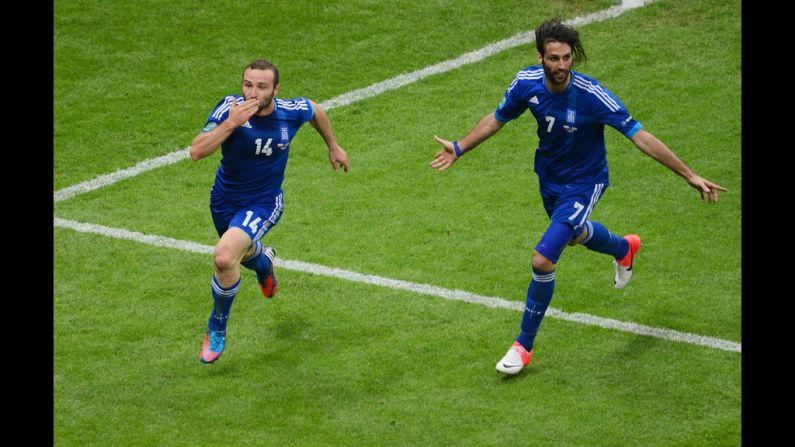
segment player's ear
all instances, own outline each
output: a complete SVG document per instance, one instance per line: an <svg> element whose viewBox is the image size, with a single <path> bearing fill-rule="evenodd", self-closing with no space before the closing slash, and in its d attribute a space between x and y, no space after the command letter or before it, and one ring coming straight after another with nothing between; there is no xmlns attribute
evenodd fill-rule
<svg viewBox="0 0 795 447"><path fill-rule="evenodd" d="M276 84L274 88L274 96L277 96L279 91L280 85L281 84Z"/></svg>
<svg viewBox="0 0 795 447"><path fill-rule="evenodd" d="M537 59L539 63L543 65L543 58L541 53L539 52L537 52Z"/></svg>

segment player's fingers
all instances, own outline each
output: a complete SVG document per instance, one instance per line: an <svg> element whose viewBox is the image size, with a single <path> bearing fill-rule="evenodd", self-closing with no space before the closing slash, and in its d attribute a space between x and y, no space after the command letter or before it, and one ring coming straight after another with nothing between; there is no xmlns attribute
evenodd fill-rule
<svg viewBox="0 0 795 447"><path fill-rule="evenodd" d="M445 169L452 164L452 161L445 157L440 157L434 162L436 162L434 167L438 169L438 168L442 168L441 170Z"/></svg>
<svg viewBox="0 0 795 447"><path fill-rule="evenodd" d="M436 135L434 135L434 138L436 142L440 144L446 149L447 149L447 144L449 143L448 141L441 138Z"/></svg>

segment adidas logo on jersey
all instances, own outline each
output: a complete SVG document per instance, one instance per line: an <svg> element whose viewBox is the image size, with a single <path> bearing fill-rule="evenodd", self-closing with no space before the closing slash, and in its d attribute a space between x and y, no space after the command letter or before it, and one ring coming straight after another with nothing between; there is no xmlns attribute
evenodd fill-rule
<svg viewBox="0 0 795 447"><path fill-rule="evenodd" d="M539 102L537 96L533 96L529 101L531 103L535 104L539 104Z"/></svg>
<svg viewBox="0 0 795 447"><path fill-rule="evenodd" d="M251 123L250 125L249 121L247 121L242 125L242 127L251 128L252 128Z"/></svg>

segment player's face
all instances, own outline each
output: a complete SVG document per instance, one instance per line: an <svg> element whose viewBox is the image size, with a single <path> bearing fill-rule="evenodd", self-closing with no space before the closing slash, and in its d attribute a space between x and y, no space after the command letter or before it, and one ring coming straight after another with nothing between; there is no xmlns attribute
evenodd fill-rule
<svg viewBox="0 0 795 447"><path fill-rule="evenodd" d="M257 99L260 103L258 111L269 108L279 89L279 85L274 85L275 73L271 70L249 69L244 70L242 86L243 95L245 100L253 99Z"/></svg>
<svg viewBox="0 0 795 447"><path fill-rule="evenodd" d="M537 56L540 63L542 63L546 80L553 87L557 87L564 88L568 83L571 67L573 62L571 48L569 44L558 42L550 42L546 44L546 50L543 58L539 52Z"/></svg>

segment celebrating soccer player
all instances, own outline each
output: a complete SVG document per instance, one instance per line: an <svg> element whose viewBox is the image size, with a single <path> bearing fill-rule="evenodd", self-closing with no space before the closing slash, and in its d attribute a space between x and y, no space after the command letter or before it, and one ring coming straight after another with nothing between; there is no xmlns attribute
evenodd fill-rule
<svg viewBox="0 0 795 447"><path fill-rule="evenodd" d="M681 176L710 203L718 202L718 192L727 190L696 174L665 145L633 118L616 96L592 78L572 70L574 64L586 59L578 31L558 20L550 20L540 25L535 31L538 65L523 68L507 88L504 98L495 111L483 117L467 135L458 141L447 141L435 135L435 140L443 146L430 163L432 168L442 171L448 168L463 155L499 131L506 123L518 117L529 108L537 123L538 147L535 153L534 170L538 177L543 206L550 219L550 224L533 251L532 262L533 275L527 293L526 304L518 337L505 355L496 365L497 370L506 374L516 374L529 364L533 353L533 344L541 322L552 298L555 282L555 267L565 247L581 244L590 250L613 256L615 266L614 287L622 290L631 279L634 262L642 243L639 236L631 234L622 237L610 232L603 224L590 219L595 206L609 185L604 132L605 124L613 127L633 142L639 150Z"/></svg>
<svg viewBox="0 0 795 447"><path fill-rule="evenodd" d="M307 98L280 99L275 97L279 91L279 70L267 60L256 60L245 68L242 79L242 95L230 95L222 99L212 111L204 128L191 144L190 155L195 160L207 157L221 147L222 157L210 195L210 208L216 230L220 238L214 249L215 272L211 281L214 304L200 354L200 362L213 363L220 357L225 348L227 323L231 306L239 287L241 278L240 264L254 271L264 297L271 298L276 294L278 285L273 266L275 251L272 247L262 245L261 240L278 222L282 214L282 186L291 141L301 126L308 121L323 138L328 148L328 157L335 172L341 164L346 173L350 167L348 157L333 135L329 119L322 107Z"/></svg>

